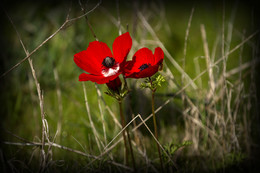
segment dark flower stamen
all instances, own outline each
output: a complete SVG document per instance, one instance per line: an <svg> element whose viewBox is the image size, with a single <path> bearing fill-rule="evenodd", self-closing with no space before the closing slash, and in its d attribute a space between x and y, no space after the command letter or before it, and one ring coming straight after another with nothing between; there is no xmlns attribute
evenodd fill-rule
<svg viewBox="0 0 260 173"><path fill-rule="evenodd" d="M141 65L138 69L140 69L140 71L141 71L149 67L150 66L152 65L150 64L145 64Z"/></svg>
<svg viewBox="0 0 260 173"><path fill-rule="evenodd" d="M115 59L110 57L107 57L103 60L102 65L108 68L113 67L115 63Z"/></svg>

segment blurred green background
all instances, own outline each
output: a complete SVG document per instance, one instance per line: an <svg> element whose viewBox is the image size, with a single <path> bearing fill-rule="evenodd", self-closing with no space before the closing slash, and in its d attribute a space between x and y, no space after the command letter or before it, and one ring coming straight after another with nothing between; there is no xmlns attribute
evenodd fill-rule
<svg viewBox="0 0 260 173"><path fill-rule="evenodd" d="M205 26L207 40L211 58L215 56L215 61L222 57L222 31L224 13L224 49L229 51L258 29L257 14L258 7L256 1L195 1L118 1L121 26L123 34L127 27L134 41L128 59L140 48L145 46L152 50L159 45L157 39L146 27L137 12L143 15L166 50L188 75L192 79L206 68L206 64L201 35L201 23ZM184 141L191 141L192 145L186 146L179 156L177 163L181 172L220 171L231 165L230 170L247 168L247 163L251 158L253 151L258 151L259 131L259 114L257 110L259 103L257 94L258 72L249 65L242 73L243 92L236 93L237 81L239 77L239 72L227 79L229 89L233 91L231 107L250 105L247 112L249 127L244 128L243 109L238 113L235 125L237 129L237 134L240 146L234 150L224 148L222 157L218 158L215 154L221 151L213 145L206 132L202 130L195 134L189 134L188 126L190 122L183 116L183 111L189 106L181 100L181 95L172 96L188 83L187 79L182 82L182 75L171 62L170 58L165 54L165 68L161 73L167 80L157 92L156 99L156 108L160 106L169 98L174 98L158 113L159 135L160 142L164 145L170 144L179 145ZM53 140L59 121L61 125L61 131L55 141L56 143L94 155L100 155L89 120L85 105L82 83L78 81L78 77L83 71L75 65L73 58L74 54L87 48L88 43L95 40L84 17L72 23L62 30L32 55L33 64L44 96L44 109L49 128L49 135ZM6 14L10 16L28 51L32 51L63 24L69 12L71 18L82 15L81 7L78 1L61 2L57 1L42 1L36 2L28 1L12 3L5 1L1 10L1 75L26 56L15 31ZM28 61L25 62L0 79L1 95L1 141L19 141L7 131L34 142L41 142L41 124L39 103L36 89ZM119 35L117 5L117 1L102 1L101 5L87 16L90 23L99 41L105 42L111 48L115 38ZM102 142L106 145L120 130L101 101L105 124L107 141L105 141L96 88L93 82L85 82L86 89L91 116ZM141 114L144 119L151 113L151 91L139 89L142 80L128 79L128 83L132 91L125 101L124 111L128 121L132 118L131 112L135 115ZM36 169L39 158L39 147L24 147L8 145L1 143L1 149L8 161L18 169ZM259 58L259 34L243 45L243 50L238 49L228 57L227 66L227 71L234 69L240 65ZM190 86L185 90L186 94L202 112L199 119L207 127L207 121L214 121L208 117L203 106L209 89L209 78L207 73L195 81L197 90ZM64 170L68 167L74 170L82 168L89 161L86 157L64 150L53 148L52 158L54 162L52 170L59 169ZM143 125L138 132L148 156L153 162L157 163L156 146L150 134ZM98 85L106 103L119 120L117 101L105 94L106 85ZM111 153L116 161L122 163L122 155L123 145L119 144ZM185 37L189 19L193 8L194 10L187 40L187 46L185 64L183 64ZM213 68L216 82L221 75L224 64L220 63ZM85 6L87 11L93 8L99 2L94 0L80 2ZM238 129L248 129L249 141L243 135L244 130ZM233 139L228 137L221 138L232 145ZM222 125L213 130L219 135L222 130ZM229 101L223 100L215 104L216 109L222 104ZM145 165L145 161L137 154L141 164ZM241 101L238 105L235 100L236 95ZM152 119L147 124L152 129ZM60 101L57 94L58 89L61 94ZM251 150L253 142L258 146ZM59 79L54 79L56 73ZM18 160L22 162L17 163L13 160ZM232 34L229 42L230 33Z"/></svg>

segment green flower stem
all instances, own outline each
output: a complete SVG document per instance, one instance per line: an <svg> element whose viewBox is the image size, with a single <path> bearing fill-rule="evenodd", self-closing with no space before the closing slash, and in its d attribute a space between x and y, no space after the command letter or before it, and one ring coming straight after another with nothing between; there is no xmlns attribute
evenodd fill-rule
<svg viewBox="0 0 260 173"><path fill-rule="evenodd" d="M158 140L158 137L157 126L155 114L154 107L155 107L154 104L154 97L156 89L156 88L152 90L152 111L153 117L154 131L156 139ZM162 161L161 150L159 145L156 141L159 156L160 160L161 168L161 172L164 172L163 169L164 171L163 167L163 163ZM149 78L151 85L152 87L152 80Z"/></svg>
<svg viewBox="0 0 260 173"><path fill-rule="evenodd" d="M125 130L123 130L123 137L125 149L125 154L124 155L125 159L124 159L126 163L127 166L128 164L128 150L126 140ZM122 104L122 102L120 101L118 101L120 110L120 115L122 128L124 128L126 124L125 123L125 119L123 115Z"/></svg>
<svg viewBox="0 0 260 173"><path fill-rule="evenodd" d="M128 165L128 151L127 147L126 142L125 130L126 130L126 132L127 136L130 149L130 151L132 159L134 170L136 170L135 161L132 147L131 140L128 130L128 129L127 127L123 132L124 141L125 149L126 153L125 151L125 155L127 163ZM119 102L120 111L121 123L123 129L126 126L125 119L123 115L122 103L121 101L117 101Z"/></svg>

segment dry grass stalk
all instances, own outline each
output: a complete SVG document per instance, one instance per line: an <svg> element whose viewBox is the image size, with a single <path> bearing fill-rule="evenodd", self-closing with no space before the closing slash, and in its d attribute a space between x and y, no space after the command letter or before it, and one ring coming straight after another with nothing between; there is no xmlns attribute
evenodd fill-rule
<svg viewBox="0 0 260 173"><path fill-rule="evenodd" d="M81 155L86 157L100 160L101 159L96 156L92 155L91 155L81 151L77 150L64 146L61 145L56 143L51 142L47 142L46 141L45 146L50 146L65 150ZM3 141L3 143L8 145L23 146L41 146L42 144L43 143L31 142L23 142L25 143L13 142ZM116 162L108 160L107 162L119 167L123 168L127 170L132 170L132 169L126 166Z"/></svg>
<svg viewBox="0 0 260 173"><path fill-rule="evenodd" d="M32 61L30 58L28 59L30 66L31 70L35 84L36 85L39 102L41 116L42 124L42 134L41 145L41 155L40 172L43 172L47 163L48 160L46 158L47 154L46 156L44 148L45 144L45 135L46 137L46 138L49 142L48 133L48 124L46 119L45 118L43 95L41 90L40 85L37 78L33 65ZM7 14L8 18L15 30L18 38L22 47L26 55L27 56L31 55L30 54L26 48L21 38L19 33L10 16L9 16L6 11L6 16Z"/></svg>
<svg viewBox="0 0 260 173"><path fill-rule="evenodd" d="M104 137L105 145L107 145L107 141L106 130L105 124L104 115L101 104L100 99L101 101L101 93L100 89L99 89L97 84L95 82L96 91L97 89L98 99L98 104L100 112L102 124Z"/></svg>
<svg viewBox="0 0 260 173"><path fill-rule="evenodd" d="M8 70L2 74L1 74L0 78L4 77L5 76L10 72L16 68L20 65L26 60L32 56L35 52L45 44L56 35L63 29L67 27L70 23L74 22L86 16L90 13L92 12L100 5L101 1L100 0L98 4L97 2L97 5L90 10L84 14L80 16L73 18L69 19L69 14L68 14L66 19L64 23L51 35L46 39L32 51L25 57L23 59L13 66Z"/></svg>
<svg viewBox="0 0 260 173"><path fill-rule="evenodd" d="M166 56L178 71L185 76L186 79L190 82L191 82L191 86L195 89L197 89L197 87L195 83L193 82L189 76L181 67L174 59L167 50L161 42L152 28L145 18L140 11L139 13L138 11L138 15L139 19L143 22L142 23L149 32L153 37L154 40L159 42L161 44L157 45L160 46L164 52L164 53Z"/></svg>
<svg viewBox="0 0 260 173"><path fill-rule="evenodd" d="M42 127L42 139L41 152L42 158L40 168L41 166L41 168L40 172L44 172L44 171L46 164L47 160L46 159L46 155L44 150L45 142L45 135L47 139L48 137L48 130L46 126L48 124L45 118L44 108L43 105L44 105L42 92L41 91L40 84L38 82L37 78L32 62L32 61L29 57L29 62L32 72L32 73L35 83L37 90L39 101L41 113Z"/></svg>
<svg viewBox="0 0 260 173"><path fill-rule="evenodd" d="M208 98L209 101L210 99L210 98L214 96L215 86L214 78L213 73L213 68L209 68L213 65L212 64L210 57L208 45L206 35L205 27L202 23L202 25L200 25L201 33L203 42L203 46L205 55L207 68L209 69L208 71L210 83L210 89L209 96L207 96Z"/></svg>
<svg viewBox="0 0 260 173"><path fill-rule="evenodd" d="M101 141L99 140L100 138L98 133L92 120L91 113L90 115L90 110L88 102L86 90L85 84L86 83L82 82L83 90L84 94L85 104L87 112L91 127L92 130L96 141L96 143L100 152L101 152L101 148L100 143Z"/></svg>

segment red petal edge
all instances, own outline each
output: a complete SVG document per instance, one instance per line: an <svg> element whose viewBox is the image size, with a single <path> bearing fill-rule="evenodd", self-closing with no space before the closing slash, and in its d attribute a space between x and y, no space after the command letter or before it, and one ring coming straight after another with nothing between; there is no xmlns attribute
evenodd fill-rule
<svg viewBox="0 0 260 173"><path fill-rule="evenodd" d="M90 81L95 82L99 84L101 84L108 83L108 82L113 80L119 76L120 74L121 73L117 73L117 74L112 76L106 77L99 75L95 75L83 73L81 75L80 73L79 80L80 81Z"/></svg>
<svg viewBox="0 0 260 173"><path fill-rule="evenodd" d="M159 47L158 46L155 50L154 55L155 60L154 58L154 64L161 64L164 58L164 54L163 50Z"/></svg>
<svg viewBox="0 0 260 173"><path fill-rule="evenodd" d="M132 46L132 39L129 33L130 32L127 32L119 36L115 39L112 47L113 51L114 59L115 57L116 62L122 63L123 61L123 64L126 60L128 54Z"/></svg>

